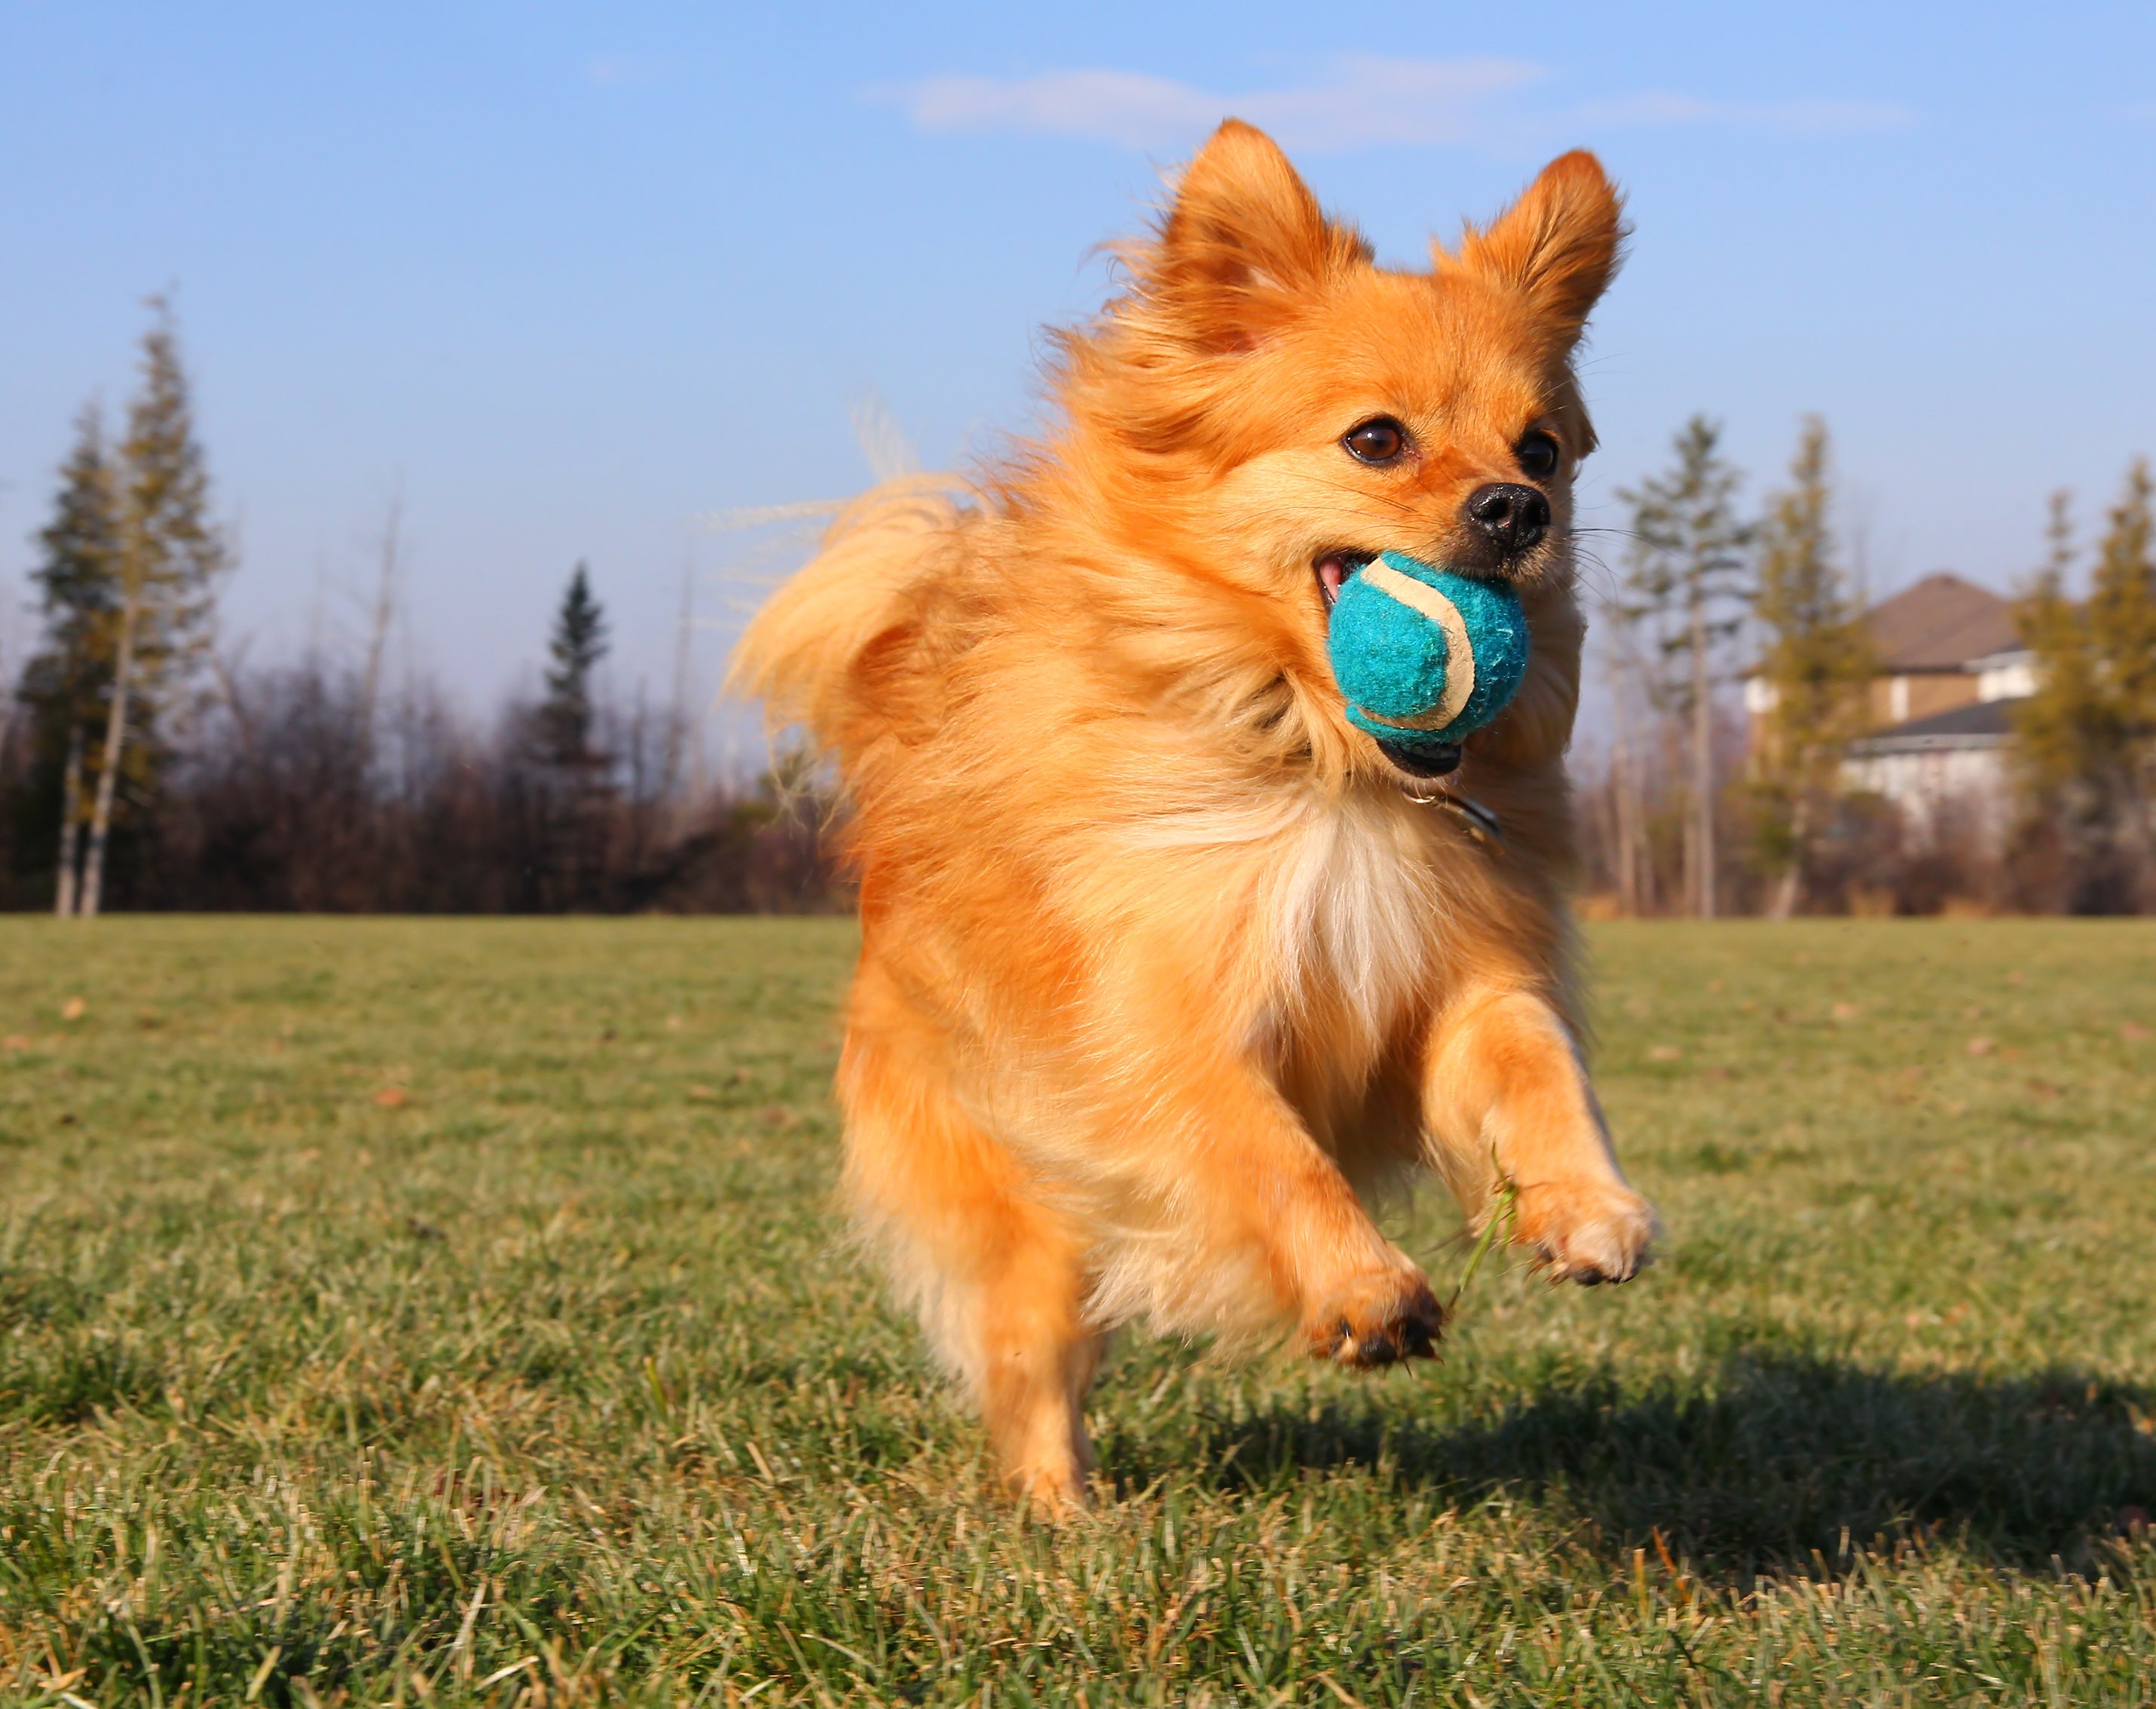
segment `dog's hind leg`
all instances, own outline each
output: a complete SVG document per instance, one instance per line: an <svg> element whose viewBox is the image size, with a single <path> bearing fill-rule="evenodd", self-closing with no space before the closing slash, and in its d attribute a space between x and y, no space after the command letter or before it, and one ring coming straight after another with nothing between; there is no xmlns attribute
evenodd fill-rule
<svg viewBox="0 0 2156 1709"><path fill-rule="evenodd" d="M839 1082L847 1121L847 1188L857 1213L875 1239L945 1361L964 1381L987 1425L1005 1479L1045 1513L1082 1506L1092 1458L1081 1408L1106 1341L1086 1316L1086 1247L1069 1217L1042 1202L1025 1170L1004 1147L965 1116L934 1072L932 1055L912 1048L894 999L859 989Z"/></svg>

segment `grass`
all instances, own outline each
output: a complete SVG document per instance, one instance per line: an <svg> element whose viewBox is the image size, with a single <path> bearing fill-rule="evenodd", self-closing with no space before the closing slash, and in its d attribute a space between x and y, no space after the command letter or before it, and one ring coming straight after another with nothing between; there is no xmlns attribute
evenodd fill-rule
<svg viewBox="0 0 2156 1709"><path fill-rule="evenodd" d="M1117 1494L1096 1521L1061 1535L1024 1523L993 1494L978 1436L931 1382L916 1336L836 1246L829 1078L852 930L839 921L444 922L113 919L0 921L0 1691L7 1702L1412 1703L2149 1703L2156 1688L2156 930L2137 923L1948 922L1599 929L1601 1085L1630 1166L1670 1225L1664 1263L1625 1290L1553 1292L1496 1254L1471 1284L1444 1366L1369 1382L1283 1361L1237 1369L1175 1346L1127 1338L1096 1395L1093 1424ZM1393 1219L1447 1293L1468 1261L1440 1206Z"/></svg>

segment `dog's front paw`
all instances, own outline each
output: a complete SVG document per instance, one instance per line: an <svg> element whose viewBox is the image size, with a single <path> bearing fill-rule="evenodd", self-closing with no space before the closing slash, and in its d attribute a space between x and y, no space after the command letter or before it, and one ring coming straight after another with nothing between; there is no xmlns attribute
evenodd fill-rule
<svg viewBox="0 0 2156 1709"><path fill-rule="evenodd" d="M1656 1215L1646 1200L1618 1182L1587 1178L1520 1186L1515 1211L1514 1243L1530 1248L1555 1280L1572 1280L1585 1286L1626 1281L1651 1260L1649 1248L1657 1231Z"/></svg>
<svg viewBox="0 0 2156 1709"><path fill-rule="evenodd" d="M1410 1266L1358 1275L1332 1291L1305 1321L1303 1336L1310 1356L1355 1368L1378 1368L1403 1359L1434 1357L1442 1332L1444 1311L1421 1274Z"/></svg>

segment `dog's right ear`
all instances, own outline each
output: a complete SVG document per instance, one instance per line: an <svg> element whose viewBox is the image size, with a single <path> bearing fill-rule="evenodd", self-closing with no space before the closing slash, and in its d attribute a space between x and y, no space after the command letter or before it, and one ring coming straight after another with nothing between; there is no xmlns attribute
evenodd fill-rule
<svg viewBox="0 0 2156 1709"><path fill-rule="evenodd" d="M1293 314L1297 301L1320 286L1330 273L1366 256L1368 251L1354 231L1327 222L1307 187L1278 146L1265 134L1241 121L1225 121L1185 170L1157 241L1138 259L1142 291L1185 339L1211 354L1253 348Z"/></svg>

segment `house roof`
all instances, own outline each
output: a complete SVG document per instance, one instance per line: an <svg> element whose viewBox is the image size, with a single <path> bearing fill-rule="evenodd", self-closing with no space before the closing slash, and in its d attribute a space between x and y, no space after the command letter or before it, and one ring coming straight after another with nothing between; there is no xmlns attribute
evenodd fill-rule
<svg viewBox="0 0 2156 1709"><path fill-rule="evenodd" d="M1864 755L1923 752L1947 748L1978 748L2003 746L2012 738L2012 700L1973 702L1881 730L1852 744L1851 752Z"/></svg>
<svg viewBox="0 0 2156 1709"><path fill-rule="evenodd" d="M1962 672L1974 660L2015 648L2019 644L2010 601L1945 571L1928 576L1869 610L1865 619L1881 673Z"/></svg>

